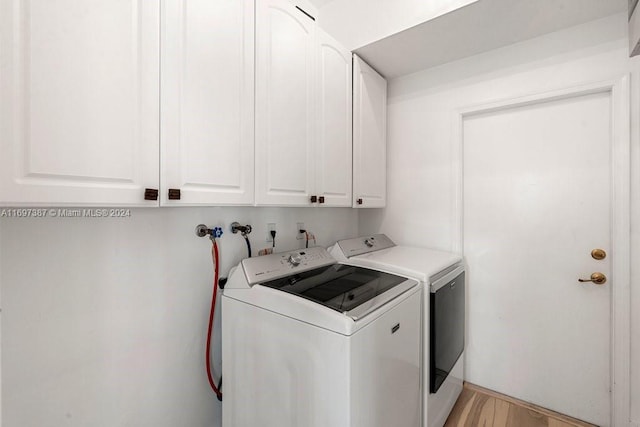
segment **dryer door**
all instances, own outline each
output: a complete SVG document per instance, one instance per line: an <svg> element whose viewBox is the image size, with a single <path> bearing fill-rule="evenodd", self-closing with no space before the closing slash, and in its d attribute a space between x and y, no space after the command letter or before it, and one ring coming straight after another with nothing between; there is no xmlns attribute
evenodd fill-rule
<svg viewBox="0 0 640 427"><path fill-rule="evenodd" d="M465 275L464 271L458 273L454 271L452 275L445 276L440 283L433 283L430 299L430 393L436 393L461 355L464 349L465 290Z"/></svg>

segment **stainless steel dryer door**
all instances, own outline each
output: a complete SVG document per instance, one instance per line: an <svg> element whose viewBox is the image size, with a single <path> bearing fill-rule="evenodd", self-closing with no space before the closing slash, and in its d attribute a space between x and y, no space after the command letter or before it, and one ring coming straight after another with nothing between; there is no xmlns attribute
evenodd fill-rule
<svg viewBox="0 0 640 427"><path fill-rule="evenodd" d="M430 362L429 389L430 393L436 393L464 350L465 296L465 275L463 267L460 267L435 282L431 285L430 304Z"/></svg>

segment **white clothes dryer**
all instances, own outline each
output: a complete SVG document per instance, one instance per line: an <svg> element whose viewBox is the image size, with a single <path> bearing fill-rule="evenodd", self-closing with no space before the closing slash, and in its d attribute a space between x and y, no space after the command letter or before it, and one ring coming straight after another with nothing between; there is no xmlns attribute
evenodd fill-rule
<svg viewBox="0 0 640 427"><path fill-rule="evenodd" d="M224 381L222 411L224 427L389 427L419 427L421 423L420 378L420 352L422 287L415 280L369 268L340 264L323 248L316 247L292 252L245 259L231 274L222 298L222 368Z"/></svg>
<svg viewBox="0 0 640 427"><path fill-rule="evenodd" d="M465 342L465 272L462 257L452 253L436 250L416 247L398 246L384 234L379 234L338 241L329 251L338 261L412 278L423 284L423 333L421 397L422 405L422 427L442 427L451 411L463 387L464 346Z"/></svg>

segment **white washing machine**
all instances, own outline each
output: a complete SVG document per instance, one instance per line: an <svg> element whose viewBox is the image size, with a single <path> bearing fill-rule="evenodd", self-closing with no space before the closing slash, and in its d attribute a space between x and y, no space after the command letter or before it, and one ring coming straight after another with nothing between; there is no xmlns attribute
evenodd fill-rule
<svg viewBox="0 0 640 427"><path fill-rule="evenodd" d="M368 236L340 241L330 249L330 253L339 261L380 271L410 277L422 283L424 290L423 312L422 408L422 427L442 427L453 407L463 387L464 342L465 330L465 271L461 256L447 252L415 247L397 246L384 234Z"/></svg>
<svg viewBox="0 0 640 427"><path fill-rule="evenodd" d="M417 281L372 269L340 264L323 248L317 247L293 252L246 259L231 273L222 297L222 368L224 381L222 410L224 427L419 427L421 423L420 381L422 288Z"/></svg>

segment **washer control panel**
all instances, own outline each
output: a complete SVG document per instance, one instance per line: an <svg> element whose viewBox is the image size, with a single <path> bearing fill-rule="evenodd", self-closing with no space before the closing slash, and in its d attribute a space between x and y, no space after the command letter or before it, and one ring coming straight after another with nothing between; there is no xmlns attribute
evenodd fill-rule
<svg viewBox="0 0 640 427"><path fill-rule="evenodd" d="M301 272L318 268L336 263L336 260L322 247L311 248L280 253L244 259L242 263L245 275L249 284L252 285L265 282Z"/></svg>
<svg viewBox="0 0 640 427"><path fill-rule="evenodd" d="M395 246L394 242L384 234L375 234L377 235L372 235L349 239L343 240L337 242L344 255L348 258L354 256L361 255L367 253L384 249Z"/></svg>

